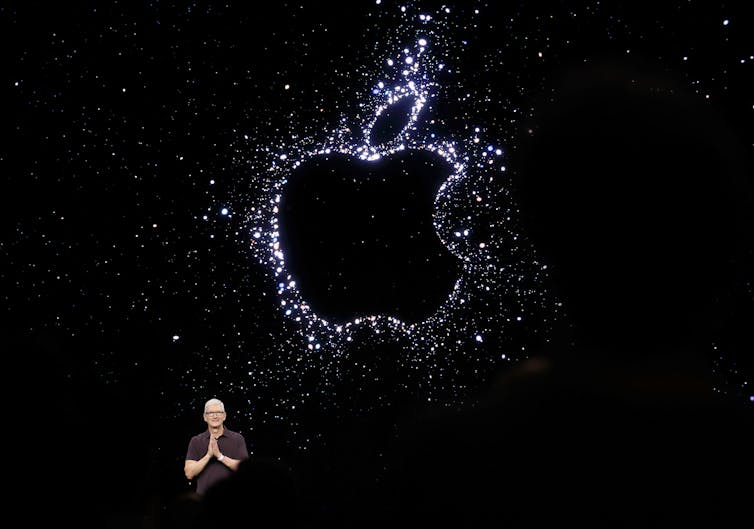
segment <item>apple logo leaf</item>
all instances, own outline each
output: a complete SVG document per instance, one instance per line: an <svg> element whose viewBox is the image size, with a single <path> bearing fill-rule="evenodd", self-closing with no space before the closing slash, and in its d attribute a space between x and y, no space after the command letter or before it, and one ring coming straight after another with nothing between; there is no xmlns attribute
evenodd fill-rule
<svg viewBox="0 0 754 529"><path fill-rule="evenodd" d="M386 107L384 111L378 112L375 121L368 130L367 139L370 144L375 145L385 145L397 139L411 124L411 117L418 115L419 106L414 98L409 96L401 97L395 102Z"/></svg>

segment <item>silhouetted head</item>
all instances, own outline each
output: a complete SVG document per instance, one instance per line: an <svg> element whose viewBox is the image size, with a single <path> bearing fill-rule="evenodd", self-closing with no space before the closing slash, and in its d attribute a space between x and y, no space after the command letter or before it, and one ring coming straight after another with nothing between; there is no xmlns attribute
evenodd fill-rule
<svg viewBox="0 0 754 529"><path fill-rule="evenodd" d="M237 471L227 479L220 482L210 489L204 497L204 514L207 522L200 524L205 527L224 527L241 524L262 527L295 528L303 525L303 509L297 475L285 462L265 456L254 455L240 463Z"/></svg>
<svg viewBox="0 0 754 529"><path fill-rule="evenodd" d="M568 339L581 346L648 354L688 347L709 335L715 311L720 308L735 271L737 253L750 219L745 219L750 190L745 189L744 169L734 135L707 102L661 72L612 60L571 69L561 80L552 102L544 102L538 111L532 135L522 141L517 168L517 192L524 224L543 261L551 268L554 289L563 302L568 321L573 324Z"/></svg>

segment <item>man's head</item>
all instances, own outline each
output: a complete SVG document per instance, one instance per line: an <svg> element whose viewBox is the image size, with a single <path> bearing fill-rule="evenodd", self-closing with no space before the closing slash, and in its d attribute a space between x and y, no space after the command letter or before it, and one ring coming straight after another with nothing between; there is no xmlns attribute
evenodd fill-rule
<svg viewBox="0 0 754 529"><path fill-rule="evenodd" d="M206 401L204 408L204 419L210 427L218 427L224 422L226 415L224 404L218 399L214 398Z"/></svg>

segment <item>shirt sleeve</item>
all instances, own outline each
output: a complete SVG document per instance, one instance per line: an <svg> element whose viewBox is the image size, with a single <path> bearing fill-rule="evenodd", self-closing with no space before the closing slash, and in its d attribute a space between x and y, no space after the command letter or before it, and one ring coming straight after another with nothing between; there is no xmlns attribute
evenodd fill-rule
<svg viewBox="0 0 754 529"><path fill-rule="evenodd" d="M188 447L186 455L186 460L192 460L197 461L201 459L206 453L207 448L205 445L202 449L201 443L199 438L193 437L190 441Z"/></svg>

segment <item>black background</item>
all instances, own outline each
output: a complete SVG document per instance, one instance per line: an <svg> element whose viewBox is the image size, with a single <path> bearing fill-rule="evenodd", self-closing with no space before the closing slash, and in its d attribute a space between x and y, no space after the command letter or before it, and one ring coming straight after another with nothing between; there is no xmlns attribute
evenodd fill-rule
<svg viewBox="0 0 754 529"><path fill-rule="evenodd" d="M91 509L95 520L151 517L187 486L181 471L188 438L202 429L201 404L213 395L225 399L231 428L243 430L254 450L312 464L298 447L311 429L343 467L375 441L373 424L389 424L392 405L378 406L374 415L358 418L332 415L313 398L299 406L297 431L273 418L288 405L290 379L273 372L280 363L258 358L255 368L270 370L264 392L243 385L243 353L285 351L297 329L281 317L272 282L250 254L240 213L223 217L221 207L244 202L239 196L259 146L276 137L291 111L304 123L313 118L334 124L349 96L343 94L370 35L389 33L389 23L375 29L374 3L130 2L12 2L1 7L3 55L2 231L0 280L6 387L6 428L24 440L11 451L13 457L32 457L37 464L18 471L32 477L32 487L58 508ZM549 80L582 61L611 54L662 68L711 105L728 123L752 173L753 50L747 39L754 27L739 3L671 2L657 2L649 12L628 2L573 7L566 2L501 2L482 7L484 17L451 37L469 44L457 77L498 99L463 109L481 113L511 150L537 126L537 102L556 94ZM742 284L741 306L715 366L726 382L720 389L748 400L751 394L751 280ZM336 396L358 410L360 399L411 403L411 391L394 390L385 358L399 353L395 344L365 340L360 359L379 371L379 383L364 390L357 369L344 373ZM404 307L417 310L415 292L405 290ZM521 109L518 121L508 122L512 105ZM299 385L323 390L314 379ZM468 4L457 9L466 16L475 6ZM537 59L537 49L546 49L544 62ZM239 139L250 131L249 144ZM252 413L233 414L252 406Z"/></svg>

